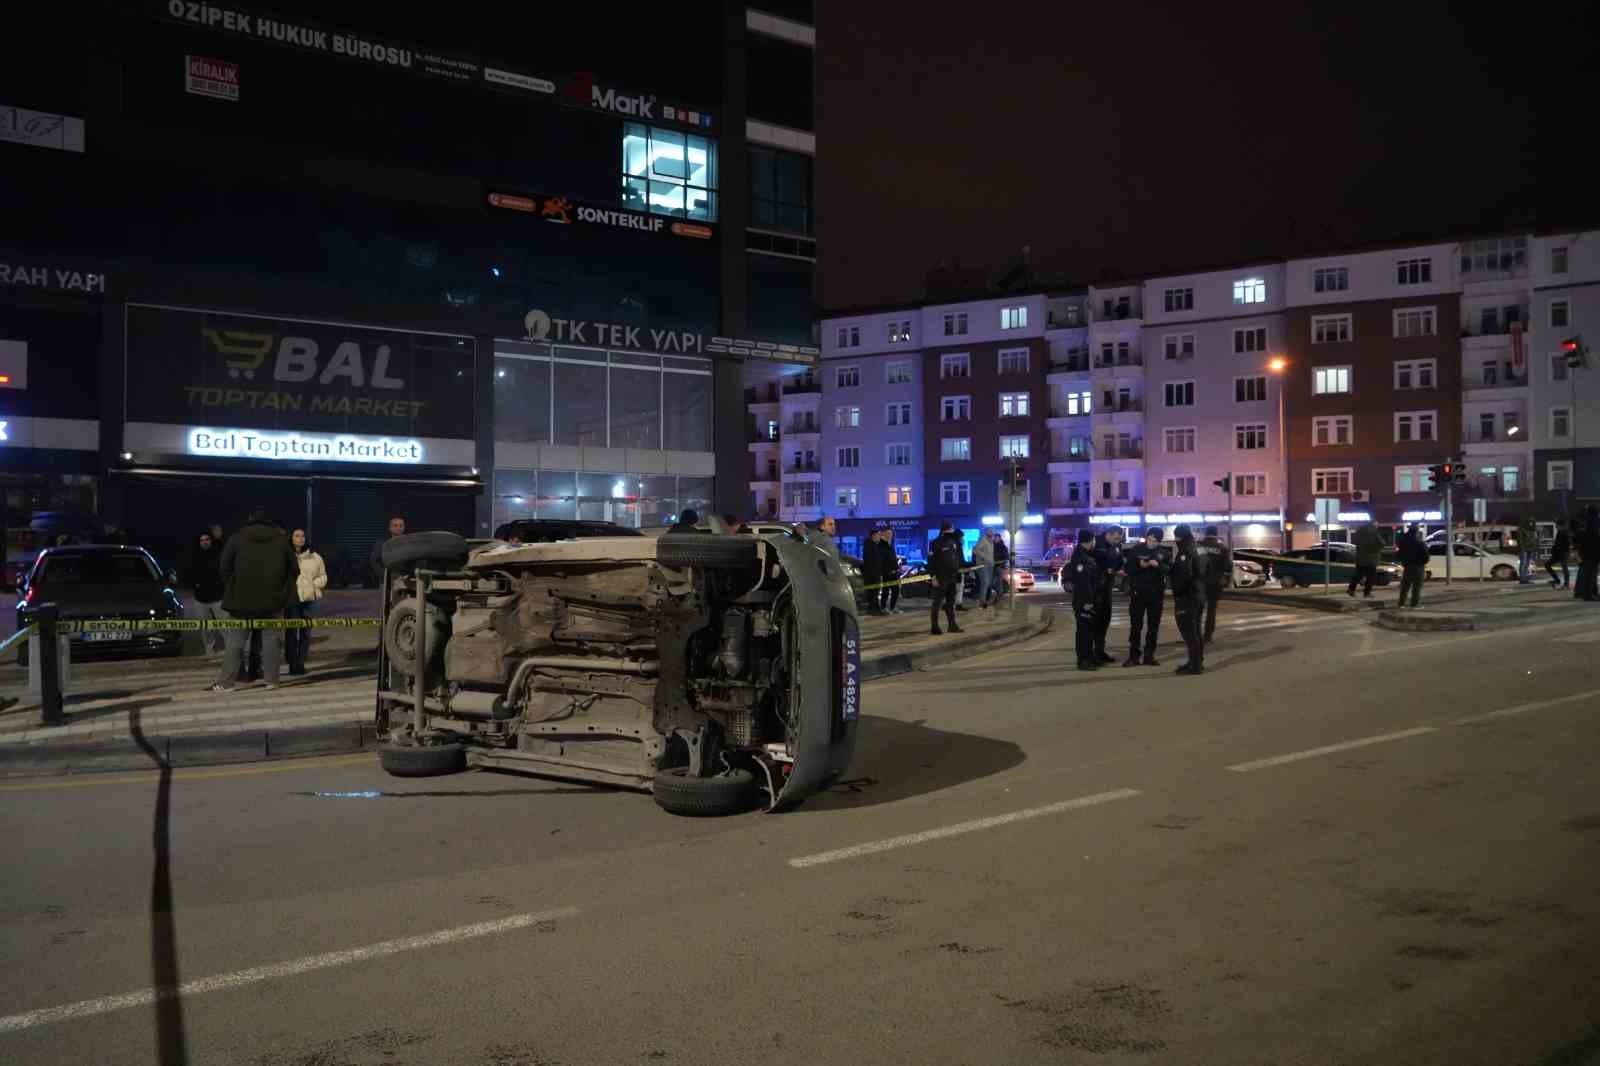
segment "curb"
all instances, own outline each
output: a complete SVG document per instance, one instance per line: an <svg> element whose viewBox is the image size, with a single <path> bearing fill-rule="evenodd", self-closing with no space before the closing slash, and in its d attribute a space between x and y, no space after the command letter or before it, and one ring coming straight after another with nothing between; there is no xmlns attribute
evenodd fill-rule
<svg viewBox="0 0 1600 1066"><path fill-rule="evenodd" d="M256 762L365 750L378 745L373 725L353 722L212 734L185 734L146 736L146 742L173 768ZM114 741L66 742L7 746L12 750L0 749L0 777L58 776L77 773L132 771L159 769L159 765L131 736Z"/></svg>
<svg viewBox="0 0 1600 1066"><path fill-rule="evenodd" d="M902 653L891 653L862 662L862 683L933 667L1032 639L1050 630L1054 619L1052 614L1041 611L1042 620L1025 620L1023 625L1011 626L985 634L978 634L938 646Z"/></svg>
<svg viewBox="0 0 1600 1066"><path fill-rule="evenodd" d="M1392 610L1383 610L1378 614L1377 623L1380 628L1402 632L1444 632L1471 631L1477 628L1476 618L1469 614L1435 614L1431 615L1413 614Z"/></svg>
<svg viewBox="0 0 1600 1066"><path fill-rule="evenodd" d="M1348 597L1319 596L1315 598L1309 595L1288 597L1278 594L1253 590L1229 590L1224 591L1222 603L1231 600L1330 613L1359 613L1363 611L1384 610L1383 604L1364 600L1352 600Z"/></svg>

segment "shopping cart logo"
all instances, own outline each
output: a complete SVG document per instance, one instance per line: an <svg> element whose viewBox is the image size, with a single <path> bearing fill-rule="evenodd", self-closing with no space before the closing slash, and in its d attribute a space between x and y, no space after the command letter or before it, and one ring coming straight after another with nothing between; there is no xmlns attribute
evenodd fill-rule
<svg viewBox="0 0 1600 1066"><path fill-rule="evenodd" d="M211 345L224 357L230 378L253 380L272 349L274 338L272 334L235 330L220 330L209 327L202 327L202 333Z"/></svg>

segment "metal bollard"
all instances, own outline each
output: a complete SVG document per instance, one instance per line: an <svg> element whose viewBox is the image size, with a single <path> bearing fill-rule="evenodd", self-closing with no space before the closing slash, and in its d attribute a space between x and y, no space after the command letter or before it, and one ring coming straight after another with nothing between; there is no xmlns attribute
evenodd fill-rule
<svg viewBox="0 0 1600 1066"><path fill-rule="evenodd" d="M69 651L66 642L61 640L58 630L59 609L53 604L42 604L33 613L38 632L30 641L30 689L41 705L41 725L56 726L65 724L63 704L63 688L65 677L62 660Z"/></svg>

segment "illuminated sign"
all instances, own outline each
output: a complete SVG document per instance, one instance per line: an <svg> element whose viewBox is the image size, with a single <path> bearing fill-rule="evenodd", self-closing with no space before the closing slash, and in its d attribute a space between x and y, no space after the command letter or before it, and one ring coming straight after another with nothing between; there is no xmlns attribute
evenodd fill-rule
<svg viewBox="0 0 1600 1066"><path fill-rule="evenodd" d="M240 92L238 64L229 61L191 55L185 55L185 91L191 94L233 101L238 100Z"/></svg>
<svg viewBox="0 0 1600 1066"><path fill-rule="evenodd" d="M1409 522L1423 521L1434 522L1443 521L1443 513L1438 511L1407 511L1402 514L1402 520Z"/></svg>
<svg viewBox="0 0 1600 1066"><path fill-rule="evenodd" d="M1139 523L1141 516L1137 514L1115 515L1094 514L1089 517L1089 524L1094 525L1130 525Z"/></svg>
<svg viewBox="0 0 1600 1066"><path fill-rule="evenodd" d="M420 465L424 459L424 447L419 440L330 434L265 432L253 430L196 428L188 431L188 454L207 457L246 458L286 461L323 461Z"/></svg>
<svg viewBox="0 0 1600 1066"><path fill-rule="evenodd" d="M0 421L0 442L8 442L9 438L7 430L9 423L5 421Z"/></svg>
<svg viewBox="0 0 1600 1066"><path fill-rule="evenodd" d="M555 317L540 309L532 309L524 317L525 337L527 341L600 346L670 354L725 354L798 364L815 364L819 357L819 348L707 335L692 331L669 330L592 320L580 320Z"/></svg>

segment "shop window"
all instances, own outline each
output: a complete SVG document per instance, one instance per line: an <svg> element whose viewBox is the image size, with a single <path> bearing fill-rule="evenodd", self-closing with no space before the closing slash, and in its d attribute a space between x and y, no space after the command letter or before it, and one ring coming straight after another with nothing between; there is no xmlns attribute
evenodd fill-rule
<svg viewBox="0 0 1600 1066"><path fill-rule="evenodd" d="M711 422L712 381L709 361L670 357L664 357L665 371L663 377L664 448L668 450L710 452L713 446Z"/></svg>
<svg viewBox="0 0 1600 1066"><path fill-rule="evenodd" d="M554 443L558 445L597 447L607 447L607 407L606 402L607 372L604 353L581 349L556 348L554 372Z"/></svg>

